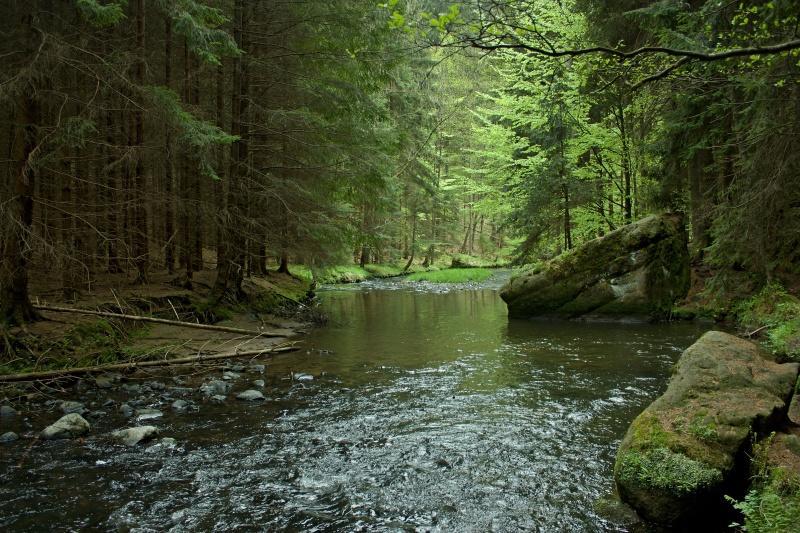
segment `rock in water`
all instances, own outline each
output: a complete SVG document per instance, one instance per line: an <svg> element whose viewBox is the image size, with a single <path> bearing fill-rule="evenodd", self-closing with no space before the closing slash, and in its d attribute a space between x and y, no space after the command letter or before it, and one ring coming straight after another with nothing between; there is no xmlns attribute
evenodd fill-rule
<svg viewBox="0 0 800 533"><path fill-rule="evenodd" d="M12 442L18 440L19 436L15 433L10 431L0 435L0 443L7 443Z"/></svg>
<svg viewBox="0 0 800 533"><path fill-rule="evenodd" d="M798 374L798 363L778 364L766 359L761 349L753 343L722 332L711 331L705 334L682 354L665 393L644 410L630 426L618 450L614 473L620 497L634 508L647 520L678 528L712 517L714 508L719 509L724 494L743 481L749 470L738 463L753 434L767 432L782 420Z"/></svg>
<svg viewBox="0 0 800 533"><path fill-rule="evenodd" d="M134 446L140 442L150 439L159 434L159 428L152 426L140 426L116 431L111 434L111 436L128 446Z"/></svg>
<svg viewBox="0 0 800 533"><path fill-rule="evenodd" d="M86 434L90 430L90 425L79 413L71 413L65 415L56 422L44 429L41 434L41 438L47 440L75 437Z"/></svg>
<svg viewBox="0 0 800 533"><path fill-rule="evenodd" d="M60 405L61 410L66 414L74 413L83 414L86 410L86 409L83 403L75 401L63 401Z"/></svg>
<svg viewBox="0 0 800 533"><path fill-rule="evenodd" d="M6 405L2 405L0 408L0 418L8 418L17 416L17 411L13 407Z"/></svg>
<svg viewBox="0 0 800 533"><path fill-rule="evenodd" d="M262 393L256 390L250 389L237 394L237 399L248 401L264 400L265 398Z"/></svg>
<svg viewBox="0 0 800 533"><path fill-rule="evenodd" d="M650 216L586 243L542 265L514 276L503 288L500 295L507 304L510 317L525 318L537 316L569 318L584 316L643 316L656 318L668 315L674 301L686 295L689 285L689 259L686 234L681 215L664 214Z"/></svg>

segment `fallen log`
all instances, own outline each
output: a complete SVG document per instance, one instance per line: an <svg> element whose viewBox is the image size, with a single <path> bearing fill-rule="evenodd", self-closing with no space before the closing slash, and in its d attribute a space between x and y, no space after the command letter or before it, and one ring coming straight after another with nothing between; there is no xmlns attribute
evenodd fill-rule
<svg viewBox="0 0 800 533"><path fill-rule="evenodd" d="M124 370L134 370L140 368L167 366L227 359L239 357L269 355L299 350L295 345L256 350L238 351L217 354L197 355L170 359L152 360L110 364L87 367L79 367L48 371L0 375L0 382L39 381L69 376Z"/></svg>
<svg viewBox="0 0 800 533"><path fill-rule="evenodd" d="M148 322L181 327L216 331L261 337L285 337L286 334L268 331L251 330L240 328L188 322L137 315L132 315L101 311L42 305L35 305L34 309L45 311L86 314L133 321Z"/></svg>

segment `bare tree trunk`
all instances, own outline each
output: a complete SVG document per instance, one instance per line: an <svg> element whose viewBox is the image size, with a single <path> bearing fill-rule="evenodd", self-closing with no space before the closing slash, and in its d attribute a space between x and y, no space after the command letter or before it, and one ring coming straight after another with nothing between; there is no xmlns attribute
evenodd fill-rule
<svg viewBox="0 0 800 533"><path fill-rule="evenodd" d="M2 230L2 239L0 243L0 322L7 324L20 324L38 319L38 315L31 304L28 291L28 262L30 251L27 240L31 232L33 216L33 194L35 183L35 173L33 168L34 152L37 146L37 126L40 120L39 104L33 97L33 91L26 91L18 97L18 114L16 122L13 143L13 160L15 164L13 180L13 196L0 213L3 217ZM32 20L29 14L22 23L31 28ZM33 38L33 34L30 30L28 34Z"/></svg>
<svg viewBox="0 0 800 533"><path fill-rule="evenodd" d="M217 274L211 297L212 302L220 302L224 300L240 300L242 296L243 264L244 257L243 240L237 226L241 212L243 184L247 174L248 148L249 132L246 120L247 113L249 84L247 18L245 11L246 0L234 0L233 32L235 41L244 54L233 59L233 87L231 103L231 133L239 137L231 146L231 158L229 176L230 185L228 195L228 212L226 217L225 234L223 241L223 255L217 266Z"/></svg>
<svg viewBox="0 0 800 533"><path fill-rule="evenodd" d="M145 207L145 190L144 161L144 122L143 111L137 107L133 113L134 124L135 168L133 180L134 203L133 208L133 256L136 273L135 284L146 283L148 279L149 254L148 235L147 227L148 223ZM136 56L135 81L140 87L144 85L145 55L145 0L136 0Z"/></svg>
<svg viewBox="0 0 800 533"><path fill-rule="evenodd" d="M170 274L174 274L175 262L175 209L174 188L173 184L174 178L173 145L171 132L168 128L165 133L164 175L165 201L165 266ZM172 21L171 17L165 17L165 47L164 54L165 58L164 83L167 88L171 88L172 82Z"/></svg>

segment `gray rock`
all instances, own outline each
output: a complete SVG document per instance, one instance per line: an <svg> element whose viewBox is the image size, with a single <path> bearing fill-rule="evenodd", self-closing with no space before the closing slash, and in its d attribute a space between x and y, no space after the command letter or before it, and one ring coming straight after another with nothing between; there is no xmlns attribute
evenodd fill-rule
<svg viewBox="0 0 800 533"><path fill-rule="evenodd" d="M259 380L261 379L252 381L252 384L257 387L262 388L266 385L265 384L264 380Z"/></svg>
<svg viewBox="0 0 800 533"><path fill-rule="evenodd" d="M188 408L189 404L184 400L178 399L173 402L171 406L173 410L180 411L184 411Z"/></svg>
<svg viewBox="0 0 800 533"><path fill-rule="evenodd" d="M247 401L251 401L264 400L265 398L261 392L256 390L250 389L237 394L237 399Z"/></svg>
<svg viewBox="0 0 800 533"><path fill-rule="evenodd" d="M66 414L74 413L81 414L87 411L83 403L75 401L63 401L60 405L60 409Z"/></svg>
<svg viewBox="0 0 800 533"><path fill-rule="evenodd" d="M164 383L156 381L152 381L145 384L148 386L153 390L156 391L164 390L166 389L166 385Z"/></svg>
<svg viewBox="0 0 800 533"><path fill-rule="evenodd" d="M211 402L214 403L220 404L225 402L227 398L225 395L214 395L210 397Z"/></svg>
<svg viewBox="0 0 800 533"><path fill-rule="evenodd" d="M234 372L241 372L245 370L245 366L241 364L231 364L226 367L226 368Z"/></svg>
<svg viewBox="0 0 800 533"><path fill-rule="evenodd" d="M214 380L204 384L200 387L200 391L207 396L221 395L225 395L231 391L232 385L224 381Z"/></svg>
<svg viewBox="0 0 800 533"><path fill-rule="evenodd" d="M685 295L689 287L689 259L686 234L682 219L679 215L664 214L650 216L590 241L545 263L514 276L502 289L500 295L508 306L509 316L516 318L527 318L536 316L570 318L591 316L661 318L667 316L674 302Z"/></svg>
<svg viewBox="0 0 800 533"><path fill-rule="evenodd" d="M125 383L127 384L123 384L121 388L127 392L133 394L137 394L142 391L140 390L142 389L141 385L133 383Z"/></svg>
<svg viewBox="0 0 800 533"><path fill-rule="evenodd" d="M631 424L618 450L614 474L620 497L634 508L643 518L681 530L705 515L735 486L744 486L748 469L737 464L740 453L756 434L767 434L783 422L787 403L797 380L798 363L778 364L767 359L758 345L725 333L712 331L705 334L682 354L665 393L644 410Z"/></svg>
<svg viewBox="0 0 800 533"><path fill-rule="evenodd" d="M223 373L222 378L225 380L235 380L240 378L240 374L231 371L227 371Z"/></svg>
<svg viewBox="0 0 800 533"><path fill-rule="evenodd" d="M116 403L113 399L109 399L102 403L103 408L104 407L110 407L116 404Z"/></svg>
<svg viewBox="0 0 800 533"><path fill-rule="evenodd" d="M4 406L0 406L0 418L7 418L17 416L18 412L12 407L7 405L2 405Z"/></svg>
<svg viewBox="0 0 800 533"><path fill-rule="evenodd" d="M119 411L123 416L124 416L128 418L134 415L134 409L129 404L125 403L121 405L120 404Z"/></svg>
<svg viewBox="0 0 800 533"><path fill-rule="evenodd" d="M292 376L294 380L299 381L310 381L314 379L312 375L303 373L294 373Z"/></svg>
<svg viewBox="0 0 800 533"><path fill-rule="evenodd" d="M188 387L170 387L169 389L172 393L176 395L183 396L190 395L193 391L193 389Z"/></svg>
<svg viewBox="0 0 800 533"><path fill-rule="evenodd" d="M15 433L10 431L0 435L0 443L7 443L15 441L19 439L19 436Z"/></svg>
<svg viewBox="0 0 800 533"><path fill-rule="evenodd" d="M140 426L120 430L113 432L111 436L128 446L134 446L140 442L150 439L158 435L160 430L154 426Z"/></svg>
<svg viewBox="0 0 800 533"><path fill-rule="evenodd" d="M90 425L79 413L70 413L65 415L56 422L43 430L41 434L41 438L47 440L76 437L86 434L90 429Z"/></svg>
<svg viewBox="0 0 800 533"><path fill-rule="evenodd" d="M109 376L102 375L95 378L95 386L102 389L108 389L112 387L113 383L113 379Z"/></svg>
<svg viewBox="0 0 800 533"><path fill-rule="evenodd" d="M159 418L163 417L163 412L157 409L147 408L142 409L136 409L136 417L138 421L141 421Z"/></svg>
<svg viewBox="0 0 800 533"><path fill-rule="evenodd" d="M261 364L254 364L249 366L249 368L251 372L258 373L264 373L265 371L265 365Z"/></svg>

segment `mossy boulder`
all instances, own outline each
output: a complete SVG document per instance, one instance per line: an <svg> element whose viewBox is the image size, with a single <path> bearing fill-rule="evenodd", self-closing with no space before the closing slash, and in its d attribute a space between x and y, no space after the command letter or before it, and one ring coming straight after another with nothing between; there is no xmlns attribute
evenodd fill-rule
<svg viewBox="0 0 800 533"><path fill-rule="evenodd" d="M719 508L725 493L744 483L749 474L742 464L754 434L764 434L783 420L798 375L798 363L779 364L770 360L758 345L725 333L714 331L705 334L682 354L665 393L644 410L632 423L619 447L614 472L620 497L648 520L674 527L684 526L702 515L708 516L712 508Z"/></svg>
<svg viewBox="0 0 800 533"><path fill-rule="evenodd" d="M523 318L538 316L573 318L584 316L641 316L656 318L667 316L674 302L686 295L689 285L689 258L686 233L681 215L673 214L653 215L618 229L602 237L592 240L537 267L514 276L502 289L501 296L508 306L509 316Z"/></svg>

